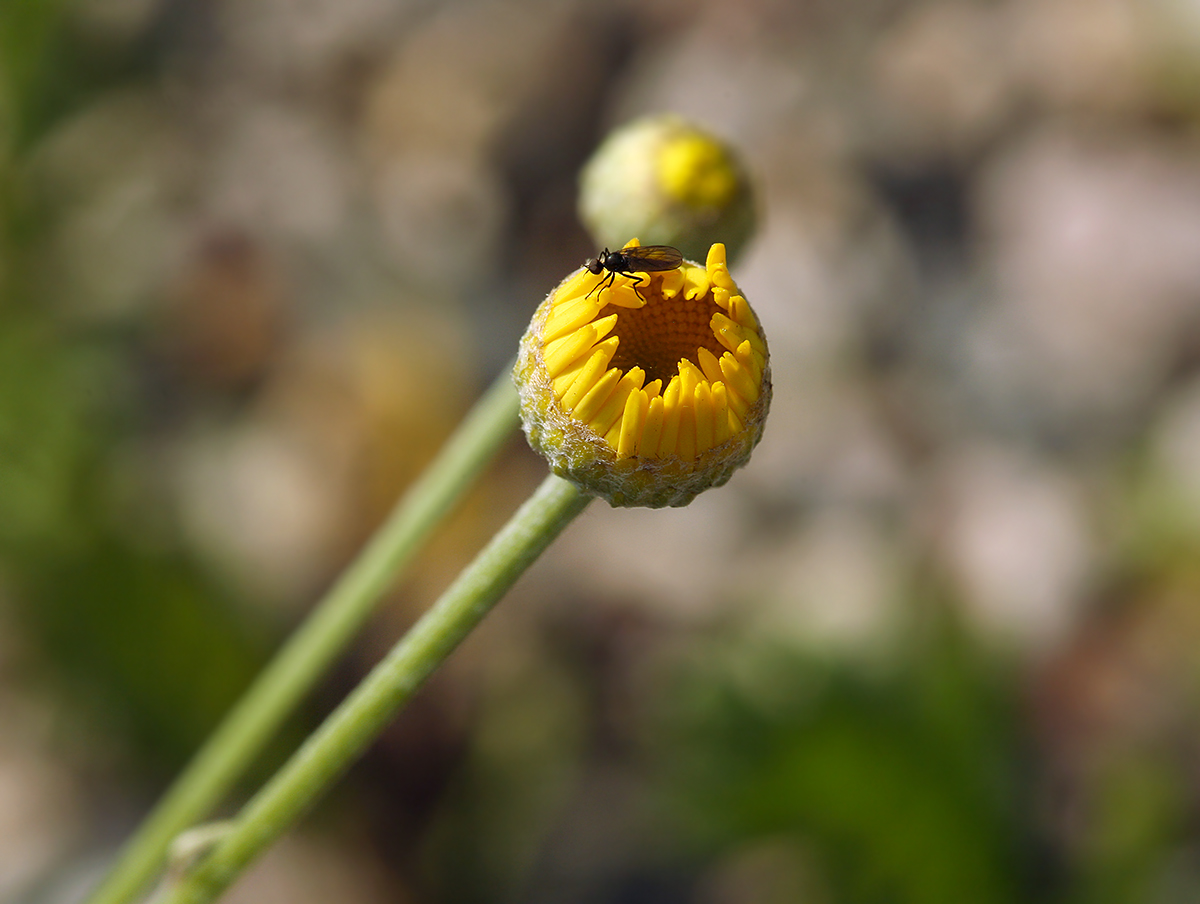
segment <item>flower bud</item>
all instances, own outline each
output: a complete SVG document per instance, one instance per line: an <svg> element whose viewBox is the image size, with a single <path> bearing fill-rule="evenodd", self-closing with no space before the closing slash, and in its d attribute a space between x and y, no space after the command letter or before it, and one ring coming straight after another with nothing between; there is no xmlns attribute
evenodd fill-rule
<svg viewBox="0 0 1200 904"><path fill-rule="evenodd" d="M648 272L583 267L563 281L538 308L522 340L514 375L520 396L523 427L532 447L547 459L555 473L616 506L679 506L688 504L701 490L724 484L747 460L761 436L771 396L768 350L758 321L728 272L723 244L712 245L705 266L686 261L671 269ZM615 260L638 262L636 239Z"/></svg>
<svg viewBox="0 0 1200 904"><path fill-rule="evenodd" d="M725 243L731 256L736 257L750 237L755 225L754 201L750 183L734 152L718 139L678 116L662 115L637 120L613 132L591 157L580 177L579 215L598 246L619 247L628 235L638 235L649 243L661 243L679 248L687 258L702 259L711 243L719 239Z"/></svg>

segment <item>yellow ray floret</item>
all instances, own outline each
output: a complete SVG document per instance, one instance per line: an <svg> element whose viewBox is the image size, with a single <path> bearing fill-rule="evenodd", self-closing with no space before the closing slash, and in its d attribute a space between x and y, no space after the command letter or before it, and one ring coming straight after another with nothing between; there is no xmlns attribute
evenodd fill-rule
<svg viewBox="0 0 1200 904"><path fill-rule="evenodd" d="M643 434L643 430L649 410L649 399L643 391L634 391L629 394L619 428L617 440L617 453L619 458L628 458L634 455Z"/></svg>
<svg viewBox="0 0 1200 904"><path fill-rule="evenodd" d="M686 267L684 271L684 278L683 293L686 298L692 299L701 298L708 294L710 286L710 281L705 269L697 267Z"/></svg>
<svg viewBox="0 0 1200 904"><path fill-rule="evenodd" d="M694 461L696 454L696 431L694 398L684 399L681 392L679 426L675 453L678 457L688 462Z"/></svg>
<svg viewBox="0 0 1200 904"><path fill-rule="evenodd" d="M643 427L642 434L637 443L637 453L645 457L653 457L657 456L663 428L664 399L660 396L649 399L648 412Z"/></svg>
<svg viewBox="0 0 1200 904"><path fill-rule="evenodd" d="M679 268L661 274L661 281L660 290L663 297L669 299L673 297L680 292L684 285L685 279L683 268Z"/></svg>
<svg viewBox="0 0 1200 904"><path fill-rule="evenodd" d="M712 384L712 402L714 410L714 434L713 441L715 445L719 445L729 439L736 431L730 416L726 386L723 382L717 381Z"/></svg>
<svg viewBox="0 0 1200 904"><path fill-rule="evenodd" d="M615 336L596 348L563 395L562 404L565 410L572 411L583 397L591 390L597 381L607 368L617 344Z"/></svg>
<svg viewBox="0 0 1200 904"><path fill-rule="evenodd" d="M573 410L573 416L578 420L587 424L600 411L614 391L622 376L620 370L616 368L611 368L586 392Z"/></svg>
<svg viewBox="0 0 1200 904"><path fill-rule="evenodd" d="M664 394L664 416L659 445L655 457L665 457L675 453L679 432L680 413L679 398L680 392L679 377L675 376L671 381Z"/></svg>
<svg viewBox="0 0 1200 904"><path fill-rule="evenodd" d="M552 377L558 376L583 357L598 341L606 336L616 324L618 317L614 314L600 320L580 326L572 332L550 342L545 346L544 355L547 372Z"/></svg>
<svg viewBox="0 0 1200 904"><path fill-rule="evenodd" d="M752 376L738 360L727 352L720 360L720 366L726 382L732 393L731 398L731 404L738 412L739 416L744 417L747 403L753 403L757 398L758 388ZM735 396L742 402L741 406L732 400ZM747 342L746 347L750 349Z"/></svg>
<svg viewBox="0 0 1200 904"><path fill-rule="evenodd" d="M588 422L595 429L597 433L608 438L608 434L623 415L626 400L630 394L641 389L645 374L640 368L635 367L622 377L613 394L609 398L602 409ZM615 448L615 440L610 440L610 444Z"/></svg>
<svg viewBox="0 0 1200 904"><path fill-rule="evenodd" d="M712 352L702 347L698 349L699 363L706 379L711 383L715 383L723 380L724 378L720 370L719 362Z"/></svg>
<svg viewBox="0 0 1200 904"><path fill-rule="evenodd" d="M715 428L715 412L712 395L711 384L706 380L702 380L696 387L694 393L694 404L696 424L696 447L698 452L702 452L714 446Z"/></svg>
<svg viewBox="0 0 1200 904"><path fill-rule="evenodd" d="M597 344L557 376L553 378L553 390L555 397L563 401L565 407L567 394L574 388L581 376L588 382L580 383L575 402L589 389L594 381L608 366L619 345L619 337L611 337Z"/></svg>
<svg viewBox="0 0 1200 904"><path fill-rule="evenodd" d="M543 341L547 345L592 321L603 306L603 302L595 297L591 298L577 297L569 304L557 306L552 316L548 319L543 332Z"/></svg>

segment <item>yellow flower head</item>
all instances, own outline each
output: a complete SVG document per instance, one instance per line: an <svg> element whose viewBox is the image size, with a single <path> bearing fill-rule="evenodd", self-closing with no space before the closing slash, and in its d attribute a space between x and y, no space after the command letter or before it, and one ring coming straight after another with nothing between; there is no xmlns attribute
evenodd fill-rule
<svg viewBox="0 0 1200 904"><path fill-rule="evenodd" d="M520 393L523 425L532 447L548 459L554 472L617 506L684 506L707 487L722 485L746 461L761 435L771 395L767 345L757 320L729 273L723 244L713 244L704 267L685 261L667 270L629 273L610 264L607 273L593 261L566 279L538 308L522 341L514 376ZM636 239L624 249L638 249Z"/></svg>

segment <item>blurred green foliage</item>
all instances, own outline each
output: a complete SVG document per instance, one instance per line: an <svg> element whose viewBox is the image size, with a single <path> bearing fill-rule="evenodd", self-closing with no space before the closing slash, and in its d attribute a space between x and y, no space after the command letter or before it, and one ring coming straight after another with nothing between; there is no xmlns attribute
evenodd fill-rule
<svg viewBox="0 0 1200 904"><path fill-rule="evenodd" d="M64 116L117 83L151 74L155 46L150 40L136 46L108 42L75 26L71 14L74 4L67 0L21 0L0 6L0 137L6 132L16 152L27 151Z"/></svg>
<svg viewBox="0 0 1200 904"><path fill-rule="evenodd" d="M667 729L658 764L682 833L709 856L756 842L782 838L814 863L833 900L848 902L995 902L1032 899L1029 800L1022 773L1022 742L1010 689L998 668L956 632L942 631L904 648L887 669L863 670L862 664L821 659L764 642L706 648L677 675L659 706Z"/></svg>
<svg viewBox="0 0 1200 904"><path fill-rule="evenodd" d="M952 902L1059 902L1069 904L1188 900L1197 878L1186 854L1189 750L1157 738L1133 738L1084 769L1059 765L1011 660L983 646L946 611L931 612L914 600L904 639L869 660L787 642L726 623L637 667L642 694L619 705L620 724L613 725L612 676L599 677L585 658L570 664L545 656L488 690L470 748L425 838L427 881L439 901L753 901L757 904L948 904Z"/></svg>
<svg viewBox="0 0 1200 904"><path fill-rule="evenodd" d="M134 48L85 46L69 26L65 2L23 2L0 5L0 575L6 600L33 647L20 657L29 666L23 678L63 690L75 711L120 734L131 752L130 767L166 777L195 748L264 659L266 636L204 572L176 538L169 511L129 513L130 499L151 499L143 483L153 480L152 469L129 468L127 452L153 434L153 405L145 404L145 357L136 323L90 327L62 314L62 300L45 291L46 273L61 265L47 248L58 211L30 195L23 173L30 153L66 112L85 104L113 80L136 72L142 52Z"/></svg>

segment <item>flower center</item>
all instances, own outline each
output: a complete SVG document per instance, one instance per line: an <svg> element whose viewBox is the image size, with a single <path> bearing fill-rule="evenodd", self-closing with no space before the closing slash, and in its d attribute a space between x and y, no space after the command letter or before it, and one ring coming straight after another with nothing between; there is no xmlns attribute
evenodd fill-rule
<svg viewBox="0 0 1200 904"><path fill-rule="evenodd" d="M656 285L640 287L648 302L641 308L618 307L608 304L600 313L600 317L618 313L617 323L612 333L621 339L610 364L625 372L636 365L645 371L647 383L659 379L665 387L677 373L680 360L684 358L699 366L698 348L704 347L719 358L725 350L714 336L710 323L714 314L720 311L710 292L699 298L685 298L682 291L669 299L663 299Z"/></svg>

